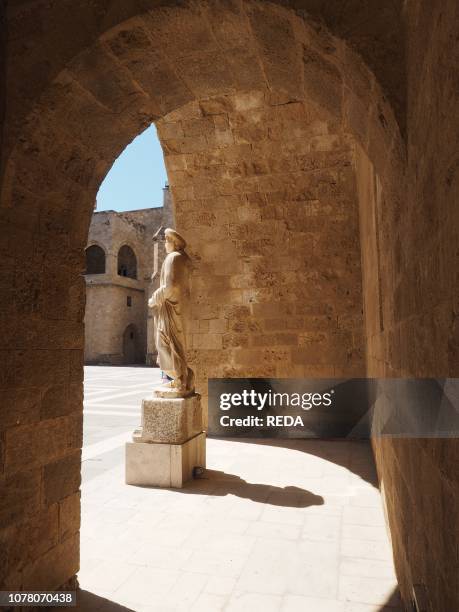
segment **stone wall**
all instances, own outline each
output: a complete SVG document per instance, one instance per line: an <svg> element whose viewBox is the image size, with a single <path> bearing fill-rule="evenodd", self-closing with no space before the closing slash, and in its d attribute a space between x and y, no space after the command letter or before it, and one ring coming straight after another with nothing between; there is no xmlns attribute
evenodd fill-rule
<svg viewBox="0 0 459 612"><path fill-rule="evenodd" d="M280 115L316 105L326 112L331 135L351 134L369 160L357 155L357 168L366 168L366 178L357 179L358 193L367 193L371 207L361 222L371 235L362 240L362 277L373 280L362 288L367 316L366 355L369 375L454 375L457 371L457 156L456 41L457 4L454 0L381 4L366 0L344 3L340 0L170 2L93 0L15 2L9 1L6 85L6 118L2 156L2 174L0 250L5 271L2 275L0 378L3 400L0 417L0 578L3 588L55 588L78 570L78 502L82 409L84 285L84 253L95 196L104 175L127 144L146 126L178 110L177 121L186 121L179 108L214 99L257 92L272 94L260 111L278 124ZM449 536L457 516L457 483L451 469L457 448L453 442L375 440L375 451L387 507L400 583L407 603L413 581L425 584L435 612L455 610L452 569L457 561ZM283 282L262 287L269 277L256 267L251 240L241 238L240 225L252 230L256 219L264 232L272 213L270 241L298 233L265 201L246 188L250 183L264 184L266 195L275 191L274 170L264 167L259 147L267 130L252 119L257 109L232 108L197 118L213 152L219 131L248 141L228 144L237 156L234 166L245 166L244 148L258 167L247 165L249 175L230 176L222 199L203 192L215 180L204 173L212 166L204 159L191 169L192 194L179 194L184 185L176 183L178 202L212 200L215 209L200 208L194 223L219 235L238 214L236 238L223 234L225 244L242 259L246 268L228 276L232 283L257 276L257 303L265 306L273 286L288 289L288 268ZM246 355L247 346L223 349L224 334L246 334L251 341L266 334L267 313L240 310L240 293L249 289L220 280L223 294L237 297L220 320L210 312L195 335L205 344L209 331L222 336L222 356ZM294 121L280 140L282 150L312 124ZM185 155L181 136L168 150L167 135L162 133L167 155ZM212 247L202 253L197 272L203 275L213 256ZM181 220L193 233L193 209L181 208ZM257 257L266 258L265 243L259 238ZM379 269L376 300L374 278L364 272ZM275 362L254 365L267 374ZM301 286L301 306L307 304L307 287ZM240 329L229 329L236 317L244 322ZM221 207L231 197L237 207ZM218 349L201 347L200 354ZM308 257L310 241L303 241ZM297 263L307 273L303 259Z"/></svg>
<svg viewBox="0 0 459 612"><path fill-rule="evenodd" d="M247 40L246 34L241 35L240 16L244 18L248 0L213 0L205 4L164 0L133 0L121 3L115 0L66 0L50 5L48 0L36 0L32 3L9 0L10 66L18 59L9 89L10 100L7 142L4 153L11 152L20 125L47 87L78 54L94 45L100 35L113 29L122 29L127 21L150 12L163 24L174 57L186 46L190 54L208 52L205 46L209 39L207 32L209 21L213 20L219 39L228 35L226 43L233 51L233 71L245 66L245 71L240 73L246 80L258 72L257 62L252 54L238 44ZM294 10L279 12L273 22L272 45L278 45L284 22L278 18L278 14L295 14L312 26L322 51L333 54L344 40L347 50L353 50L376 77L396 114L398 123L404 132L406 87L404 52L405 23L402 3L395 2L386 5L382 12L379 0L354 0L352 5L343 9L342 0L262 0L267 14L275 15L276 4ZM162 79L164 74L163 57L160 53L156 56L157 66L151 74L151 80ZM185 100L178 80L174 80L175 94L163 97L163 105L173 98L179 103ZM189 24L185 36L180 22ZM46 21L46 40L41 24ZM98 70L102 66L95 63L91 69ZM179 16L172 25L168 19ZM266 20L258 16L259 26ZM205 5L204 18L201 13Z"/></svg>
<svg viewBox="0 0 459 612"><path fill-rule="evenodd" d="M88 238L88 245L96 244L104 249L106 256L106 269L104 274L86 274L85 345L85 363L107 363L116 365L129 363L131 357L124 353L123 338L128 325L134 325L137 350L136 363L146 363L147 353L154 353L154 347L148 347L147 321L148 315L147 301L151 290L151 276L155 267L153 238L156 232L161 229L164 211L162 207L121 213L111 211L97 212L93 215ZM134 252L137 262L137 279L118 275L118 255L120 248L127 244Z"/></svg>
<svg viewBox="0 0 459 612"><path fill-rule="evenodd" d="M459 55L457 36L459 29L459 6L454 0L438 1L426 4L417 0L407 1L408 97L407 119L408 153L407 187L402 200L394 200L376 188L371 199L376 205L379 226L379 258L375 254L373 237L373 271L380 270L380 296L374 295L373 316L367 342L369 375L415 377L459 377L459 302L458 297L459 191L457 143L459 136L459 112L457 82ZM459 609L457 582L459 563L457 536L459 525L459 439L401 439L381 437L374 440L374 449L390 527L398 578L405 601L411 601L413 585L418 585L426 592L429 610L443 612ZM381 304L380 315L376 315L378 300Z"/></svg>
<svg viewBox="0 0 459 612"><path fill-rule="evenodd" d="M295 105L318 106L360 141L376 166L380 166L398 130L389 102L384 99L378 79L345 40L354 42L378 76L382 47L399 53L402 47L382 34L376 50L365 43L368 24L367 1L351 10L357 29L346 35L346 18L327 19L331 29L342 29L343 40L337 39L322 25L305 21L306 13L289 11L275 3L249 1L164 4L142 0L119 4L105 0L51 3L39 1L31 3L10 3L9 22L6 139L2 154L4 171L0 214L4 230L0 236L0 249L7 272L2 278L4 290L1 318L1 384L7 398L1 422L0 508L10 516L10 526L1 530L2 546L1 580L5 587L51 588L70 577L79 566L76 533L59 528L73 513L65 509L78 490L78 437L61 447L62 417L76 433L81 428L84 330L84 252L97 189L113 162L129 142L149 124L194 101L254 91L270 94L269 104L288 114ZM31 537L37 512L49 513L49 523L60 535L34 547L19 559L14 554L19 529ZM9 459L21 447L21 435L35 461L12 466ZM53 501L41 496L44 481L56 476ZM249 314L246 323L253 335L263 335L266 330L257 330L259 314ZM47 449L43 452L41 439L30 435L30 430L47 432ZM398 90L391 78L383 79L390 98ZM395 23L397 11L385 11L382 23ZM312 3L318 17L330 2ZM233 193L221 195L240 197L236 185L245 183L232 178ZM261 215L260 204L247 202L247 209ZM258 139L251 122L245 140ZM36 577L34 568L45 568L47 579ZM54 397L52 415L46 408L46 397ZM249 275L258 274L253 261L249 260ZM53 515L53 503L62 504L62 512ZM272 218L273 229L281 227L281 220ZM219 325L230 325L230 318L224 317ZM63 563L63 550L68 554L68 565ZM204 324L197 335L209 333ZM251 219L239 219L250 228ZM293 133L283 137L302 140ZM235 318L241 304L235 301ZM291 342L288 330L281 336Z"/></svg>
<svg viewBox="0 0 459 612"><path fill-rule="evenodd" d="M145 364L147 347L146 342L146 298L144 290L121 282L107 285L99 282L93 286L87 284L85 324L85 362L89 364L109 364L116 365L138 363ZM138 335L138 354L135 361L130 361L130 355L125 353L123 345L123 336L128 325L134 325ZM126 305L128 296L130 299L131 306Z"/></svg>
<svg viewBox="0 0 459 612"><path fill-rule="evenodd" d="M175 208L178 229L189 242L189 252L194 264L192 291L194 312L191 341L191 359L196 372L199 392L207 396L207 377L328 377L365 376L358 208L354 161L354 144L341 125L311 105L299 102L280 104L267 93L254 91L232 96L215 97L185 106L157 122L158 134L164 150Z"/></svg>

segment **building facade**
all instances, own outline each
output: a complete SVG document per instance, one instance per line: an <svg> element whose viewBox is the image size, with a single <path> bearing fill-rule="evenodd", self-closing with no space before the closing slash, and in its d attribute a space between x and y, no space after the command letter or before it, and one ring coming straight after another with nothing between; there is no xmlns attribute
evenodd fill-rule
<svg viewBox="0 0 459 612"><path fill-rule="evenodd" d="M158 287L160 270L164 255L164 228L173 225L169 189L166 185L162 207L122 212L109 211L95 212L91 222L86 253L85 364L110 364L114 365L141 364L156 365L156 353L154 341L153 318L147 304L150 295Z"/></svg>

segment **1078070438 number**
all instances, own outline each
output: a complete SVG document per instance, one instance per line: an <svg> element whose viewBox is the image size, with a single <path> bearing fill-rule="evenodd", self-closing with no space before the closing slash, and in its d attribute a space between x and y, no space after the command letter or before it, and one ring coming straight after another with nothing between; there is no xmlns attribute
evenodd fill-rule
<svg viewBox="0 0 459 612"><path fill-rule="evenodd" d="M42 591L34 591L30 592L18 591L6 592L4 591L0 593L0 606L4 605L15 606L46 606L50 607L55 606L76 606L76 591L62 591L58 592Z"/></svg>

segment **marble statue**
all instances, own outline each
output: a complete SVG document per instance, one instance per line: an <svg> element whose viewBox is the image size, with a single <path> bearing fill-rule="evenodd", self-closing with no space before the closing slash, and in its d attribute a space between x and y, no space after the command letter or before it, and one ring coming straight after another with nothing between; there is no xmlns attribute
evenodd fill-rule
<svg viewBox="0 0 459 612"><path fill-rule="evenodd" d="M190 290L191 260L185 251L186 243L182 236L173 229L167 228L165 232L165 247L167 254L161 269L160 284L149 300L148 305L154 310L155 336L156 346L158 354L158 365L171 380L167 383L155 389L154 394L158 397L187 397L194 393L194 373L188 366L186 360L186 333L187 325L190 315Z"/></svg>

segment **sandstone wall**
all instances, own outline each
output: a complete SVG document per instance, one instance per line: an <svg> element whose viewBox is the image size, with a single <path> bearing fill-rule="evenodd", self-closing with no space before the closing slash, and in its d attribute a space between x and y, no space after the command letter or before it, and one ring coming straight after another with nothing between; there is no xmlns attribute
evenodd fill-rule
<svg viewBox="0 0 459 612"><path fill-rule="evenodd" d="M196 3L193 11L189 11L190 3L173 0L131 0L125 3L114 0L65 0L51 4L46 0L36 0L30 3L17 0L10 0L8 4L10 40L9 45L11 65L18 59L9 89L10 103L6 152L10 153L23 120L32 109L36 100L59 74L82 50L91 47L102 33L118 28L128 20L151 10L165 25L169 32L170 47L177 53L183 45L188 45L191 51L206 52L208 18L203 19L200 12L204 4ZM404 132L406 86L404 52L405 23L402 2L387 3L382 11L379 0L354 0L350 6L343 9L342 0L275 0L271 2L263 0L269 13L276 4L288 8L313 25L324 51L331 53L336 41L345 41L347 49L353 49L376 76L396 113L398 123ZM241 53L238 43L241 39L240 27L237 23L239 14L244 15L246 0L215 0L207 3L206 12L218 22L218 33L220 37L227 32L235 53L233 63L234 68L240 64L246 66L245 78L249 77L250 70L256 70L252 55ZM177 22L171 28L167 22L177 6L183 23L188 19L189 27L185 35ZM272 34L273 44L277 44L279 32L282 28L282 19L277 18L277 25ZM193 37L194 17L198 17L201 27L195 31L205 36ZM158 66L151 78L162 78L162 56ZM184 100L182 94L176 89L174 97ZM46 35L42 26L46 21ZM260 24L265 20L258 17Z"/></svg>
<svg viewBox="0 0 459 612"><path fill-rule="evenodd" d="M376 181L365 180L358 189L369 192L374 213L366 216L377 235L364 244L380 246L376 260L373 252L367 266L379 269L378 312L368 319L367 360L370 375L442 375L457 372L457 284L455 202L457 198L455 88L457 5L452 1L389 3L385 6L365 0L344 4L339 0L281 2L285 8L270 2L166 2L137 0L127 3L99 0L15 2L9 1L6 100L6 128L2 159L1 223L0 248L5 271L2 275L0 382L3 400L0 424L0 579L5 588L54 588L67 581L78 568L79 449L81 445L84 289L84 252L95 195L103 177L124 147L146 126L190 103L255 91L273 94L268 105L288 114L295 105L317 105L357 140L374 168ZM452 444L382 440L374 442L380 476L385 490L399 578L407 602L413 580L425 582L436 612L455 610L451 569L457 562L448 535L457 516L457 485L449 468L454 457ZM231 176L231 191L218 194L237 203L224 212L230 220L238 209L238 224L251 228L254 216L266 230L261 214L271 208L254 198L239 206L250 182L263 183L263 165L257 178ZM231 109L219 114L235 120L235 133L258 146L260 139L249 109ZM256 269L250 250L244 252L239 226L236 238L224 237L230 253L240 252L248 269L228 277L255 275L261 297L266 275ZM195 219L205 233L222 200L201 192L197 200L211 199L218 207ZM249 339L265 333L256 326L268 316L245 311ZM273 216L271 241L295 232ZM300 140L295 120L283 142ZM247 290L242 286L230 287L221 280L224 295ZM405 96L405 47L408 51L408 101ZM208 163L203 160L193 170L201 180ZM214 317L209 315L209 329L194 330L204 343ZM371 304L372 284L363 288L365 304ZM207 118L209 138L216 139L212 115ZM213 183L211 178L195 182L198 191ZM247 347L230 347L229 355L244 354ZM189 224L193 213L183 208L182 221ZM219 324L230 327L231 308ZM211 263L211 249L203 254L202 263ZM242 315L239 301L234 302L234 317ZM363 270L366 266L370 245L363 250ZM179 137L175 154L185 154ZM405 172L407 143L410 169ZM186 199L195 202L194 191Z"/></svg>
<svg viewBox="0 0 459 612"><path fill-rule="evenodd" d="M405 192L399 201L386 196L376 181L366 183L374 217L367 216L368 240L363 243L364 259L371 250L369 269L373 275L373 295L369 298L372 314L367 316L368 332L367 348L369 375L415 377L459 377L459 326L458 273L459 216L457 204L459 196L458 163L459 112L457 87L459 8L456 1L424 3L417 0L407 2L408 93L407 122L408 144L408 166ZM429 609L442 612L459 609L457 582L459 563L457 536L459 525L459 439L403 439L379 437L373 441L380 480L386 504L398 577L405 601L411 601L413 585L419 585L427 594Z"/></svg>
<svg viewBox="0 0 459 612"><path fill-rule="evenodd" d="M86 274L85 345L85 363L100 363L123 364L129 361L123 350L123 336L128 325L134 325L138 335L138 362L146 363L148 337L147 328L147 303L151 276L154 266L154 249L153 236L162 225L163 207L155 209L149 209L119 213L112 211L97 212L93 215L87 245L96 244L102 247L106 254L106 274ZM118 275L118 252L124 244L129 245L135 253L137 261L137 278L134 279ZM131 307L126 303L129 296Z"/></svg>
<svg viewBox="0 0 459 612"><path fill-rule="evenodd" d="M139 288L128 287L122 281L116 284L108 284L98 283L92 286L87 285L86 296L85 335L85 362L94 364L103 363L117 365L129 363L128 356L124 354L123 345L123 335L128 325L134 325L138 333L140 358L135 363L145 363L146 349L146 317L145 292ZM127 297L131 298L131 306L127 306Z"/></svg>
<svg viewBox="0 0 459 612"><path fill-rule="evenodd" d="M343 41L333 37L324 26L305 22L305 12L291 12L270 2L199 2L158 9L157 3L141 0L125 3L105 1L38 2L10 4L9 20L6 145L2 150L4 168L0 215L4 230L0 236L0 249L7 272L2 276L4 295L1 316L0 383L7 399L1 421L0 510L10 516L10 525L1 530L1 582L8 588L52 588L70 577L78 568L77 519L73 531L60 528L73 513L66 509L80 485L72 476L79 471L77 451L82 440L59 443L64 425L77 432L82 420L84 281L84 253L96 192L108 169L127 144L146 126L191 102L252 91L271 93L270 105L288 108L295 104L318 105L360 141L376 166L380 166L399 129L375 75L344 40L353 41L378 74L383 49L394 50L397 57L402 47L382 33L376 49L365 42L368 26L367 2L361 2L345 17L329 21L331 27L343 30ZM31 540L38 511L47 516L51 530L59 535L31 548L29 555L15 557L16 534L22 530ZM9 458L25 446L35 460L12 464ZM55 476L55 496L49 500L41 494L44 484ZM399 10L386 10L382 23L394 23ZM327 11L325 2L309 4L317 16ZM257 334L257 315L248 315L251 334ZM41 437L31 435L31 429L46 433L47 447L43 451ZM391 78L385 80L385 89L393 94L398 90ZM54 397L52 414L46 409L46 397ZM262 213L257 202L245 208ZM62 504L62 512L55 514L54 503ZM251 276L256 272L253 261L248 261ZM281 220L272 219L274 228L279 229ZM349 17L357 28L349 32ZM221 196L240 196L237 190ZM234 188L246 181L233 180ZM36 576L39 567L47 574ZM197 335L209 333L204 327Z"/></svg>
<svg viewBox="0 0 459 612"><path fill-rule="evenodd" d="M189 252L194 264L192 291L194 313L191 340L191 359L197 374L199 392L207 396L207 377L315 377L340 377L365 375L358 210L353 142L339 123L306 103L277 104L269 94L255 91L237 95L213 98L190 104L157 122L158 134L163 146L175 207L177 226L189 242Z"/></svg>

